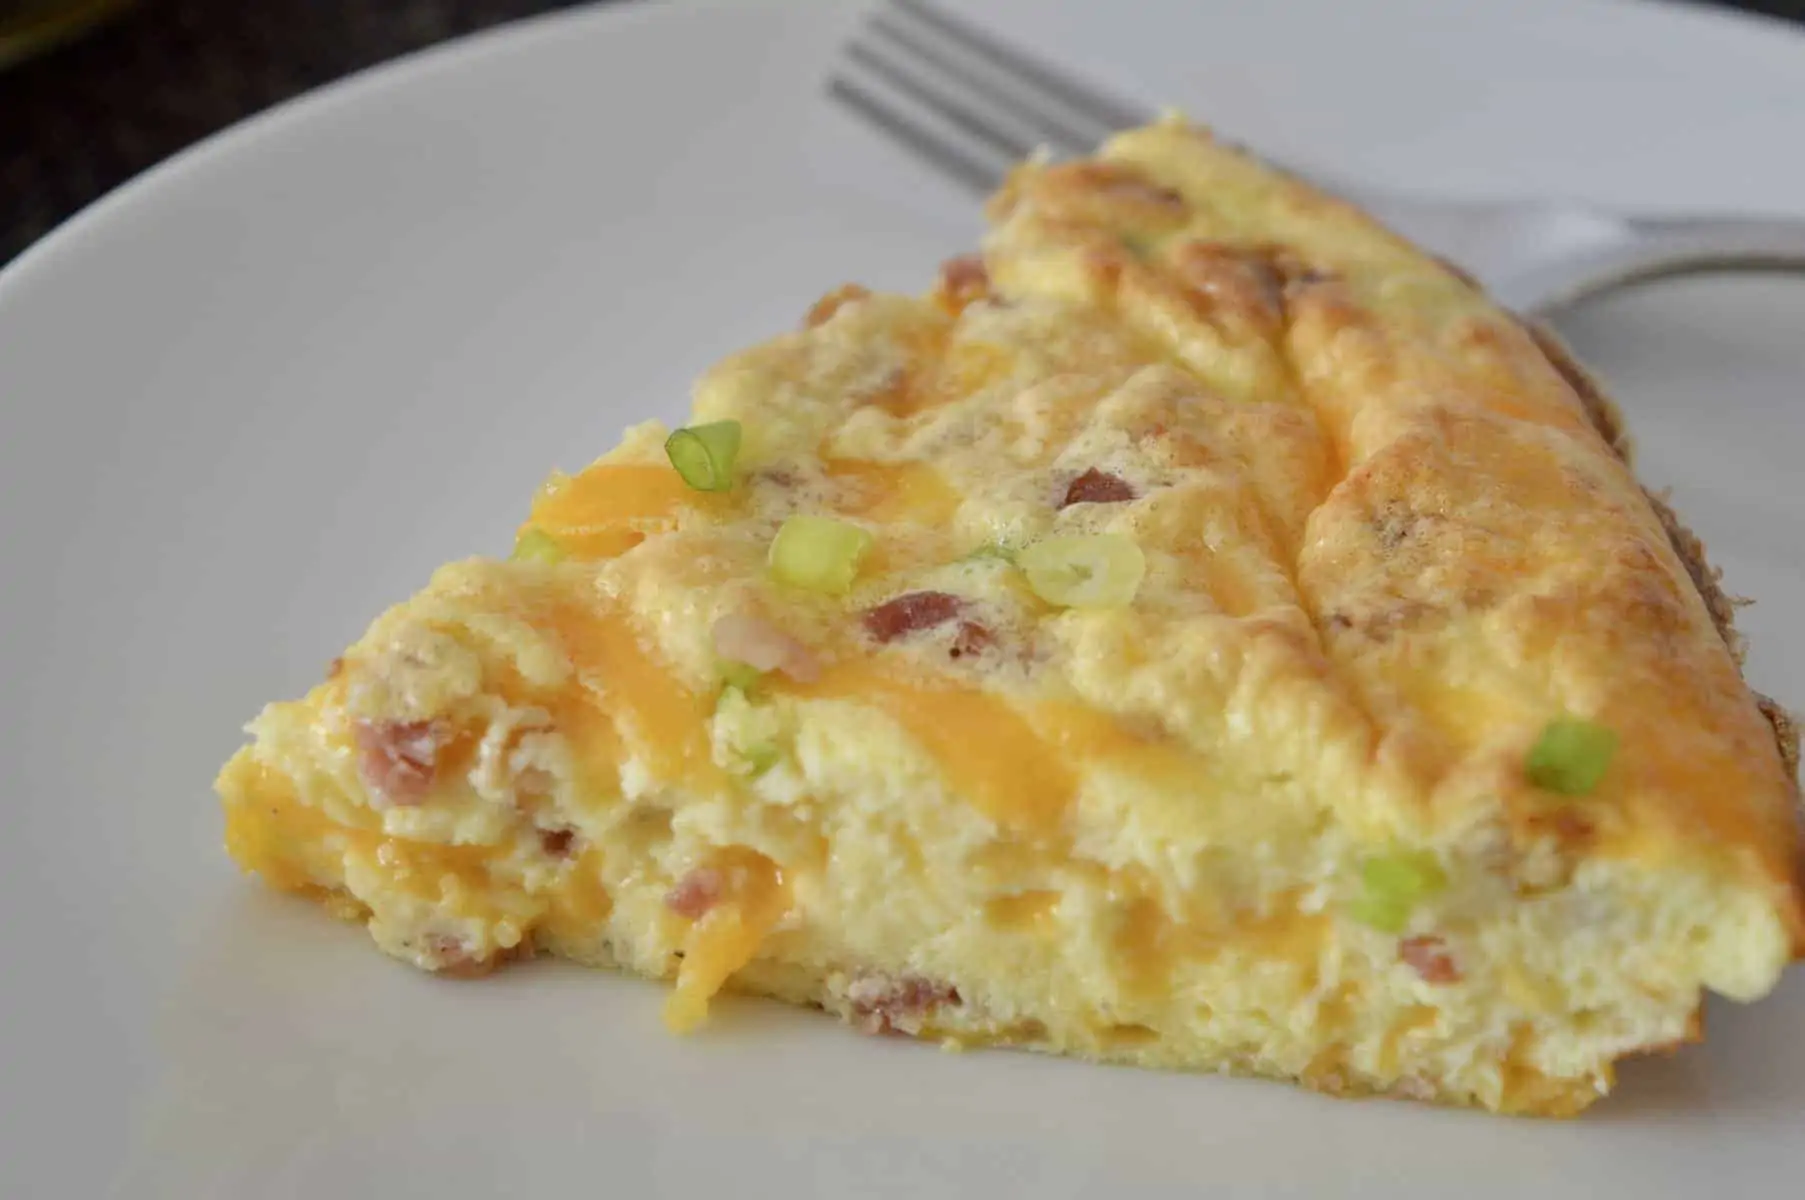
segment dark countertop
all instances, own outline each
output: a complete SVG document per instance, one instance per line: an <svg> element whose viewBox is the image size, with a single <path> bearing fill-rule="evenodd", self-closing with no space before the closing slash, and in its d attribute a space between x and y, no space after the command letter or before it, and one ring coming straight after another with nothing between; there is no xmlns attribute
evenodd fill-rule
<svg viewBox="0 0 1805 1200"><path fill-rule="evenodd" d="M82 39L0 72L0 265L92 200L183 147L254 112L351 72L440 41L521 17L574 6L576 0L144 0L119 20ZM1738 0L1730 6L1805 21L1805 0Z"/></svg>

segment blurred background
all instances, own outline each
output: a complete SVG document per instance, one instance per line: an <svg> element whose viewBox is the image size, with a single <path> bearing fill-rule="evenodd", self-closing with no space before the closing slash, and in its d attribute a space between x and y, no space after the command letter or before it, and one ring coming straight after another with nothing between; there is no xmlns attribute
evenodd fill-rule
<svg viewBox="0 0 1805 1200"><path fill-rule="evenodd" d="M0 265L76 211L129 178L220 128L302 92L388 59L503 22L575 6L579 0L0 0ZM1619 0L1625 3L1704 3L1805 22L1805 0Z"/></svg>

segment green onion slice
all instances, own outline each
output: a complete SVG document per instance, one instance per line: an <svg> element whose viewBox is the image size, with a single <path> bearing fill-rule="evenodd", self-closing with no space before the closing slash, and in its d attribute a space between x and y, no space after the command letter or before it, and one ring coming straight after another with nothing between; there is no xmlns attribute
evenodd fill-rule
<svg viewBox="0 0 1805 1200"><path fill-rule="evenodd" d="M677 429L665 441L665 450L672 465L686 484L699 491L720 492L729 490L733 482L733 468L741 445L742 427L735 419Z"/></svg>
<svg viewBox="0 0 1805 1200"><path fill-rule="evenodd" d="M724 685L749 695L762 678L763 672L746 663L728 660L723 660L718 667Z"/></svg>
<svg viewBox="0 0 1805 1200"><path fill-rule="evenodd" d="M1030 588L1046 602L1064 607L1083 608L1110 608L1126 606L1133 600L1146 571L1144 555L1135 540L1123 535L1106 533L1083 536L1065 536L1046 538L1020 551L1015 562L1026 574Z"/></svg>
<svg viewBox="0 0 1805 1200"><path fill-rule="evenodd" d="M1395 933L1402 931L1416 906L1446 889L1448 879L1433 857L1422 852L1398 852L1368 858L1362 863L1360 874L1361 891L1350 907L1351 916L1382 932Z"/></svg>
<svg viewBox="0 0 1805 1200"><path fill-rule="evenodd" d="M978 561L995 559L1014 564L1018 552L1008 545L998 542L992 542L980 546L965 555L965 561Z"/></svg>
<svg viewBox="0 0 1805 1200"><path fill-rule="evenodd" d="M515 561L554 563L564 560L565 555L563 549L556 539L539 529L530 527L518 534L515 546L510 557Z"/></svg>
<svg viewBox="0 0 1805 1200"><path fill-rule="evenodd" d="M843 594L852 586L862 560L874 542L873 535L858 526L831 518L798 515L787 518L769 548L768 564L771 575L781 583L807 590L832 594Z"/></svg>
<svg viewBox="0 0 1805 1200"><path fill-rule="evenodd" d="M743 750L743 756L749 767L753 778L762 776L775 766L782 759L782 749L773 742L759 742Z"/></svg>
<svg viewBox="0 0 1805 1200"><path fill-rule="evenodd" d="M1548 723L1527 756L1524 769L1530 782L1540 788L1567 796L1583 796L1593 791L1604 778L1616 751L1618 738L1612 730L1593 722L1573 717L1558 717Z"/></svg>

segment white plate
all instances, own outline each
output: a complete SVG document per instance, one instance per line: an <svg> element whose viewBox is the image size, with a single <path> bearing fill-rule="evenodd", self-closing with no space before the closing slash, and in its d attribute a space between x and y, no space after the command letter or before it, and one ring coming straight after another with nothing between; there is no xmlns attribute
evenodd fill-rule
<svg viewBox="0 0 1805 1200"><path fill-rule="evenodd" d="M637 414L679 414L687 380L720 352L790 325L814 295L847 278L912 288L977 232L976 207L820 104L815 85L849 15L608 9L546 20L449 48L338 87L225 135L102 203L0 275L0 681L0 757L10 782L0 852L5 964L0 1006L0 1196L720 1196L765 1186L795 1196L1296 1194L1446 1197L1788 1193L1805 1174L1805 977L1755 1009L1715 1008L1707 1047L1627 1070L1620 1095L1577 1124L1515 1122L1391 1103L1339 1103L1271 1084L1113 1070L997 1052L962 1055L851 1035L825 1019L747 1002L693 1041L663 1036L651 985L546 965L452 986L382 960L358 934L241 879L224 858L209 780L262 700L299 692L380 607L414 589L438 561L498 548L546 467L581 465ZM1531 0L1453 7L1431 0L1146 6L1140 20L1106 22L1098 4L991 4L996 25L1153 99L1172 99L1282 156L1344 173L1462 191L1563 191L1621 204L1805 209L1805 40L1776 27L1651 5ZM1672 483L1752 609L1755 682L1805 702L1805 640L1788 628L1805 595L1796 524L1805 490L1788 465L1805 427L1805 281L1676 284L1591 308L1569 330L1617 383L1656 479Z"/></svg>

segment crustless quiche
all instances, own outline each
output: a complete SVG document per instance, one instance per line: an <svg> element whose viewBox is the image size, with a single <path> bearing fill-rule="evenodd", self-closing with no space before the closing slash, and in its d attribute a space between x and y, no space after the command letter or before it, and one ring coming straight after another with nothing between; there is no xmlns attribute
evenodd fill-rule
<svg viewBox="0 0 1805 1200"><path fill-rule="evenodd" d="M1742 683L1727 603L1693 540L1633 478L1614 411L1556 344L1491 305L1471 284L1351 209L1174 120L1118 137L1093 161L1022 167L995 199L983 254L948 263L925 299L840 287L791 332L721 363L699 384L690 426L641 425L587 469L550 478L533 501L511 559L455 563L376 622L305 699L268 706L219 778L230 851L242 866L364 924L382 950L430 971L470 975L536 950L670 981L667 1024L691 1030L723 987L819 1006L867 1029L1154 1066L1262 1074L1336 1093L1381 1093L1523 1113L1572 1114L1610 1089L1614 1059L1696 1039L1703 991L1751 1001L1771 989L1802 941L1793 743L1786 721Z"/></svg>

